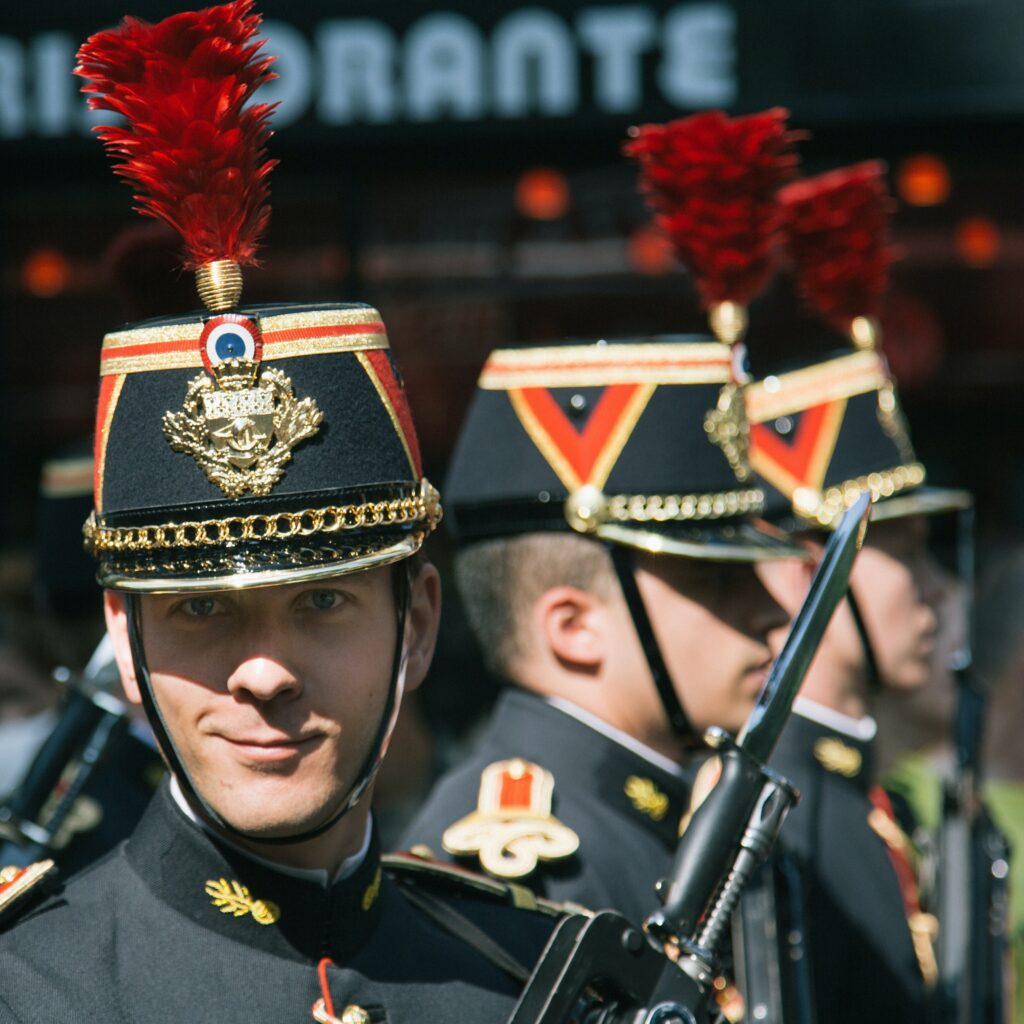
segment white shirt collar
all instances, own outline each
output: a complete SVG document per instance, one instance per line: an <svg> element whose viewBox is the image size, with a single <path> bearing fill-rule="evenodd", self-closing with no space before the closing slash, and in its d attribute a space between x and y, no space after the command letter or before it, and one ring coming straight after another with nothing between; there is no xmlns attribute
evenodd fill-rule
<svg viewBox="0 0 1024 1024"><path fill-rule="evenodd" d="M628 734L591 713L564 699L552 696L544 698L550 705L578 720L590 728L629 750L666 772L680 778L685 777L681 766Z"/></svg>
<svg viewBox="0 0 1024 1024"><path fill-rule="evenodd" d="M344 859L332 875L326 868L305 869L289 866L255 855L249 850L241 847L213 829L197 816L185 797L175 776L171 775L170 784L171 794L177 806L188 819L218 841L263 866L294 878L320 884L325 888L353 874L363 862L368 852L372 835L372 814L368 815L365 834L360 849L352 855Z"/></svg>
<svg viewBox="0 0 1024 1024"><path fill-rule="evenodd" d="M877 733L877 723L870 715L857 719L820 704L798 694L793 703L793 711L805 718L855 739L865 742L872 740Z"/></svg>

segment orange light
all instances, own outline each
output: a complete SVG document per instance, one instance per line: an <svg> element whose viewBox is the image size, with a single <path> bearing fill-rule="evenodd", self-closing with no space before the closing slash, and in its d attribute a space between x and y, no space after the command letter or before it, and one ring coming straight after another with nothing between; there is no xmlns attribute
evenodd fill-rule
<svg viewBox="0 0 1024 1024"><path fill-rule="evenodd" d="M977 216L961 220L955 227L955 246L960 258L969 266L978 268L991 266L998 256L1001 242L997 226L989 218Z"/></svg>
<svg viewBox="0 0 1024 1024"><path fill-rule="evenodd" d="M658 276L666 274L672 270L675 264L674 250L670 239L656 228L647 226L637 229L630 237L627 244L629 262L638 272L649 275Z"/></svg>
<svg viewBox="0 0 1024 1024"><path fill-rule="evenodd" d="M907 158L901 163L898 174L897 186L901 197L908 205L921 206L931 206L941 204L948 199L951 188L951 180L948 165L939 157L929 154L919 154Z"/></svg>
<svg viewBox="0 0 1024 1024"><path fill-rule="evenodd" d="M40 298L47 298L55 296L64 290L67 285L70 274L70 266L65 256L56 250L48 249L39 249L30 254L23 265L21 277L23 285L28 292Z"/></svg>
<svg viewBox="0 0 1024 1024"><path fill-rule="evenodd" d="M570 191L568 183L564 175L555 169L543 167L537 167L525 171L518 179L515 190L515 201L517 209L523 216L538 220L553 220L564 216L568 209L570 201Z"/></svg>

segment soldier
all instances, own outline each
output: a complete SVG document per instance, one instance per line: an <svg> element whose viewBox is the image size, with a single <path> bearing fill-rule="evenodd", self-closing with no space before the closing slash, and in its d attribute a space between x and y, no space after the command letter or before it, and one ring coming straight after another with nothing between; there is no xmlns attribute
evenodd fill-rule
<svg viewBox="0 0 1024 1024"><path fill-rule="evenodd" d="M522 889L407 859L383 863L368 808L374 775L386 749L404 691L421 682L434 646L440 601L437 571L416 554L440 517L438 495L422 475L413 424L379 314L368 306L336 303L239 306L240 263L250 260L265 215L266 106L243 106L270 65L252 42L259 21L246 0L151 25L132 20L90 39L79 55L97 106L129 113L129 126L105 132L131 158L121 168L150 202L158 190L149 172L181 177L179 193L163 178L157 205L181 227L208 311L147 321L108 335L103 344L96 438L96 507L86 535L99 564L108 625L126 693L145 708L171 773L126 845L64 886L49 881L45 865L3 875L0 906L19 920L0 937L0 1020L11 1021L317 1020L323 1022L503 1021L555 922L551 910Z"/></svg>
<svg viewBox="0 0 1024 1024"><path fill-rule="evenodd" d="M445 777L405 835L405 842L475 864L500 877L525 878L542 892L642 919L655 905L654 884L666 875L689 796L688 766L707 726L740 729L770 666L767 632L786 621L753 572L756 561L794 553L782 537L753 525L762 497L749 484L741 380L744 304L764 286L765 249L756 226L773 235L771 218L751 217L748 207L768 205L791 163L784 112L734 119L715 113L639 130L632 146L658 152L700 149L693 174L665 173L680 184L674 198L700 212L676 248L704 293L716 339L677 336L501 350L490 355L457 446L448 480L450 520L460 546L455 572L466 611L492 670L511 683L474 753ZM722 162L739 151L750 159L729 176L732 202L713 202L705 188L718 189ZM744 239L722 266L702 235Z"/></svg>
<svg viewBox="0 0 1024 1024"><path fill-rule="evenodd" d="M877 305L886 281L888 203L880 164L867 164L794 184L783 195L799 283L814 307L851 332L857 348L771 373L748 389L751 464L766 486L767 508L816 552L846 507L867 489L876 499L871 530L851 576L850 595L825 635L771 764L798 787L803 797L784 826L781 843L801 867L816 1011L819 1021L921 1021L938 972L933 944L938 924L923 906L916 878L915 851L874 771L875 721L868 715L873 688L916 688L928 681L937 637L937 614L948 578L929 553L927 515L968 506L969 494L925 487L925 470L914 453L887 365L875 346ZM792 613L799 606L809 578L801 563L777 563L762 569L773 595ZM828 255L842 251L845 261L828 263ZM826 223L813 223L820 210Z"/></svg>
<svg viewBox="0 0 1024 1024"><path fill-rule="evenodd" d="M690 792L685 766L708 725L739 730L771 665L767 634L786 620L756 577L754 562L791 553L778 534L765 533L750 521L761 496L738 478L717 443L732 436L713 415L720 391L730 389L732 353L726 345L708 339L660 338L495 351L484 366L476 398L461 433L448 481L450 522L461 545L455 575L473 627L493 671L511 683L472 756L443 778L406 834L406 841L481 866L498 877L525 878L542 892L641 918L654 907L654 883L666 873Z"/></svg>

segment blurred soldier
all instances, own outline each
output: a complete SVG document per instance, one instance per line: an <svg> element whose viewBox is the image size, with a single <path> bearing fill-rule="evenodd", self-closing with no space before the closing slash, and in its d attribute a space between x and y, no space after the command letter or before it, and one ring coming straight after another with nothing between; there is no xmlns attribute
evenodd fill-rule
<svg viewBox="0 0 1024 1024"><path fill-rule="evenodd" d="M699 282L717 338L663 337L500 350L489 356L456 448L447 484L454 534L461 545L455 571L466 612L492 671L510 683L475 751L441 781L404 840L484 868L492 875L525 879L540 891L642 919L655 905L654 886L667 872L690 791L686 767L709 725L740 729L771 665L767 634L786 620L753 571L756 561L794 554L782 538L753 524L762 496L749 486L741 375L744 308L765 282L759 236L750 234L748 212L791 172L791 137L781 110L745 118L730 119L717 112L638 130L629 148L638 159L691 145L704 147L704 158L675 198L683 207L715 211L678 240L677 251ZM696 256L706 238L736 230L742 240L728 267ZM745 156L731 180L735 201L727 210L708 201L723 161L741 150ZM685 174L669 166L665 175L680 184Z"/></svg>
<svg viewBox="0 0 1024 1024"><path fill-rule="evenodd" d="M946 580L928 549L928 515L969 505L966 493L925 488L925 470L914 454L885 361L875 348L874 314L886 280L888 203L880 164L867 164L793 184L783 191L790 245L803 293L832 322L852 330L858 349L768 374L748 391L752 466L766 484L768 506L815 551L850 503L867 488L876 497L872 527L852 573L849 598L828 629L772 763L801 790L802 798L783 829L782 842L802 868L816 1011L819 1021L921 1021L938 974L934 946L938 923L922 908L913 846L876 778L874 760L875 721L867 715L872 689L921 687L929 677ZM778 563L764 568L771 591L792 612L799 606L809 578L803 563Z"/></svg>
<svg viewBox="0 0 1024 1024"><path fill-rule="evenodd" d="M504 1021L555 920L550 909L518 889L409 859L383 863L368 808L373 779L389 741L403 692L422 681L434 647L440 600L437 572L415 555L441 516L437 493L422 476L412 421L378 312L355 304L239 306L242 262L250 262L266 215L268 107L244 103L267 76L269 61L252 42L259 22L246 0L150 25L134 20L92 38L78 54L96 106L128 112L128 125L105 134L150 209L177 220L208 311L134 324L104 339L98 412L96 508L86 535L104 587L107 622L126 694L144 707L172 774L126 845L35 908L33 895L47 888L45 864L3 875L0 905L20 920L0 938L0 1017L5 1021L311 1020L325 1022Z"/></svg>
<svg viewBox="0 0 1024 1024"><path fill-rule="evenodd" d="M767 634L786 620L753 571L756 560L788 553L781 541L750 523L760 496L740 481L704 426L722 387L729 388L731 351L710 339L660 339L500 350L490 356L458 444L447 484L450 516L462 547L455 565L460 593L491 670L511 683L473 754L442 780L406 834L406 841L481 866L497 877L523 878L541 891L641 918L654 907L654 883L666 874L690 791L683 767L709 725L739 730L771 665Z"/></svg>
<svg viewBox="0 0 1024 1024"><path fill-rule="evenodd" d="M92 507L93 458L84 441L67 446L44 463L37 502L33 594L39 629L45 638L45 656L64 686L58 708L23 722L16 733L23 739L31 728L32 744L12 744L19 756L16 771L8 769L9 785L0 784L0 812L7 826L0 835L0 863L24 863L51 856L67 876L102 856L132 831L162 776L162 763L146 726L129 722L128 707L122 703L111 651L99 641L105 635L101 591L95 581L95 562L81 548L82 526ZM48 693L56 689L52 682L41 692Z"/></svg>

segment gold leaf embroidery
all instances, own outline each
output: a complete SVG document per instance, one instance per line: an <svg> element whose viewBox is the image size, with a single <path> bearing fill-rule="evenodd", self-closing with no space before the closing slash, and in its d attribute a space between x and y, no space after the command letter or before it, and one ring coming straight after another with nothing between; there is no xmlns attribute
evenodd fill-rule
<svg viewBox="0 0 1024 1024"><path fill-rule="evenodd" d="M833 772L848 778L854 778L860 772L862 765L862 755L857 749L844 743L835 737L823 737L816 742L814 748L815 757L827 771Z"/></svg>
<svg viewBox="0 0 1024 1024"><path fill-rule="evenodd" d="M378 896L380 888L382 876L381 869L378 867L373 879L364 892L361 903L363 911L368 911L375 902Z"/></svg>
<svg viewBox="0 0 1024 1024"><path fill-rule="evenodd" d="M275 924L280 917L280 909L276 903L268 900L253 900L249 889L236 880L229 882L223 878L217 880L207 880L204 891L211 897L211 904L220 909L221 913L230 914L237 918L251 914L254 920L261 925Z"/></svg>
<svg viewBox="0 0 1024 1024"><path fill-rule="evenodd" d="M642 813L646 814L655 821L661 821L665 816L669 807L669 797L660 791L651 779L635 776L629 776L626 781L624 789L625 794L630 800L635 808Z"/></svg>

